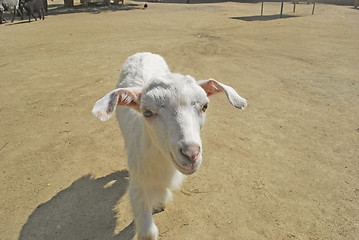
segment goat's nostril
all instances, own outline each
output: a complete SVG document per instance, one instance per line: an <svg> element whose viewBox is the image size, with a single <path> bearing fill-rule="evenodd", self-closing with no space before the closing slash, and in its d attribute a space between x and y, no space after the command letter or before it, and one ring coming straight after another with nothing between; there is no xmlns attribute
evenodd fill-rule
<svg viewBox="0 0 359 240"><path fill-rule="evenodd" d="M192 162L195 162L198 158L200 151L200 146L196 145L187 145L181 149L182 153Z"/></svg>

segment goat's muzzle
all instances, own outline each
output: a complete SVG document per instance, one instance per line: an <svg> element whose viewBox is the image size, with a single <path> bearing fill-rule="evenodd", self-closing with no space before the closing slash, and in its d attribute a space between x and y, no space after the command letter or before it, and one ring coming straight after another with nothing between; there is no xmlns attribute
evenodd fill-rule
<svg viewBox="0 0 359 240"><path fill-rule="evenodd" d="M193 164L194 163L195 163L198 158L200 154L201 147L197 144L185 144L181 150L181 151L185 158L187 158L188 161Z"/></svg>

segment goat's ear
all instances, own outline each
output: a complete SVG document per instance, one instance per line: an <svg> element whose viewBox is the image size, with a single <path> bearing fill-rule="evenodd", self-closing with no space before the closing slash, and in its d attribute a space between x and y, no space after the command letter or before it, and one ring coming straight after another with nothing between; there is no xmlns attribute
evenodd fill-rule
<svg viewBox="0 0 359 240"><path fill-rule="evenodd" d="M242 109L244 109L247 105L247 100L238 95L238 93L231 87L221 83L213 79L209 79L207 80L202 80L197 82L199 86L203 88L208 96L212 95L213 94L221 92L225 92L230 103L237 108Z"/></svg>
<svg viewBox="0 0 359 240"><path fill-rule="evenodd" d="M135 107L139 106L141 93L141 89L135 88L118 88L107 94L96 102L92 110L93 115L98 118L101 122L108 120L112 115L117 105Z"/></svg>

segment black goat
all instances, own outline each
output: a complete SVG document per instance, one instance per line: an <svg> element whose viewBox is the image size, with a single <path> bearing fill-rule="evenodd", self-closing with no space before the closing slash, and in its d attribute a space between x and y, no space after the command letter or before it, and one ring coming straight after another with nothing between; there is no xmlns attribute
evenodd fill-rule
<svg viewBox="0 0 359 240"><path fill-rule="evenodd" d="M20 3L20 7L21 11L24 7L29 17L29 22L31 21L31 17L32 15L37 22L37 19L34 14L34 13L38 12L39 16L39 18L43 20L45 19L44 15L45 9L44 2L46 2L46 10L47 8L47 0L21 0Z"/></svg>

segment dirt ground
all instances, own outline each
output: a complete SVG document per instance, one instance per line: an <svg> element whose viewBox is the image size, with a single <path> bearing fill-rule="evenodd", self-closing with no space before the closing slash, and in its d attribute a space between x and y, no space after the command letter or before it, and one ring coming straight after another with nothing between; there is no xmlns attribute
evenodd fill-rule
<svg viewBox="0 0 359 240"><path fill-rule="evenodd" d="M298 4L294 14L290 2L284 5L285 18L279 18L280 3L264 3L264 17L259 17L261 3L254 4L234 2L210 3L149 3L147 10L142 10L143 2L127 1L125 6L63 9L60 0L50 2L50 14L44 21L30 22L18 20L0 25L0 232L0 239L43 240L93 240L132 239L135 234L127 193L128 177L123 140L115 118L102 124L90 114L95 101L114 88L122 65L129 55L143 51L150 51L164 56L172 71L191 75L197 79L214 78L234 87L250 103L243 112L229 105L224 94L212 97L202 135L204 148L204 161L199 171L188 177L165 211L154 216L162 239L359 239L359 11L347 6L317 4L312 17L312 5Z"/></svg>

